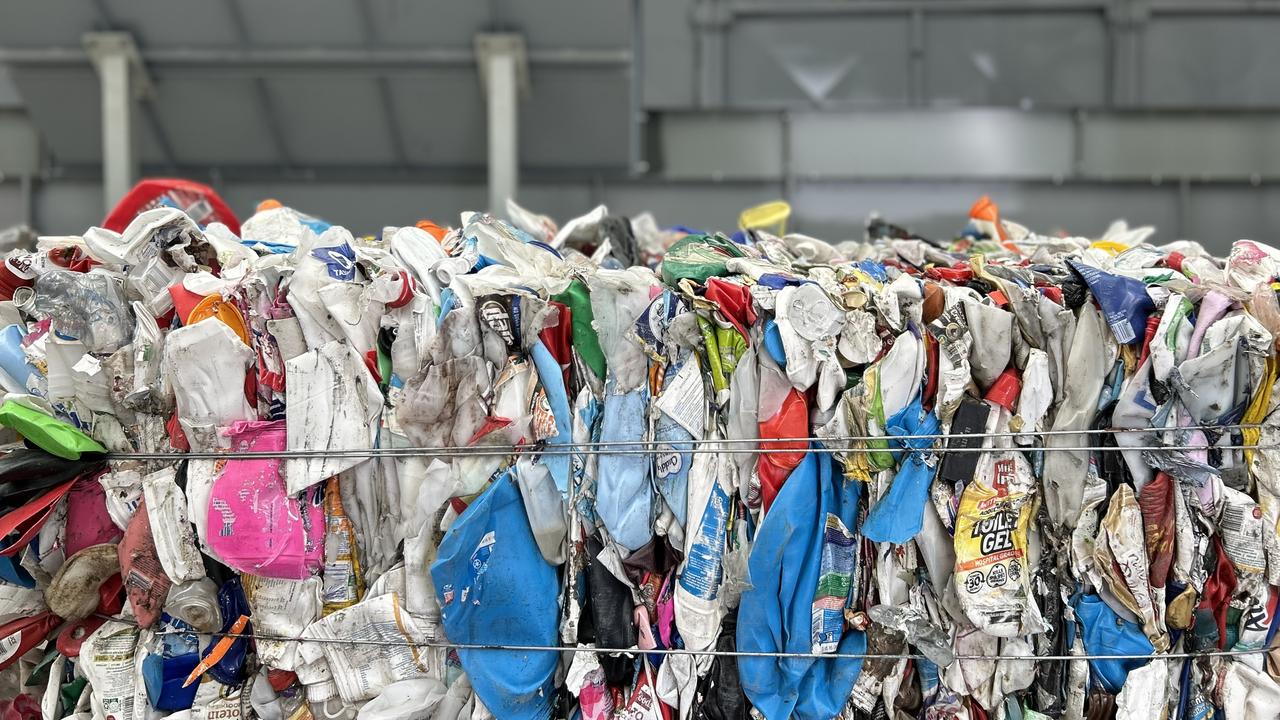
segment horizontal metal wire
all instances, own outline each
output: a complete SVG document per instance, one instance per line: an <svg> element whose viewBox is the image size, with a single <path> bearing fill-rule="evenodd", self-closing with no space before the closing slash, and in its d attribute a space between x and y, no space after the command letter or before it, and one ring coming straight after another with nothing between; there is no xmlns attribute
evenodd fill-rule
<svg viewBox="0 0 1280 720"><path fill-rule="evenodd" d="M325 638L299 638L251 633L210 633L214 637L250 638L256 640L402 648L406 647L525 652L587 652L611 655L624 654L695 655L702 656L880 660L929 659L922 653L805 653L728 650L695 650L680 648L641 650L637 648L602 648L590 646L554 646L456 643L444 641L389 641L365 639ZM1152 654L1015 655L955 655L955 660L976 661L1009 660L1036 661L1167 659L1185 659L1244 656L1269 653L1271 648ZM157 632L156 635L190 635L199 633L175 630Z"/></svg>
<svg viewBox="0 0 1280 720"><path fill-rule="evenodd" d="M274 459L340 457L388 457L502 455L531 451L543 455L601 455L605 449L620 448L633 450L632 454L671 452L674 445L697 447L707 445L718 446L711 452L750 452L759 453L798 452L794 449L754 447L768 443L841 443L965 439L1009 438L1018 439L1061 436L1130 434L1135 433L1157 434L1196 431L1220 432L1230 430L1280 428L1278 424L1241 423L1233 424L1180 426L1155 428L1114 428L1075 430L1048 430L1033 432L1011 432L935 434L814 436L790 438L738 438L670 440L617 440L586 443L590 448L578 449L542 444L520 444L475 446L397 447L319 450L247 451L228 450L183 452L110 452L107 459L131 459L144 460L254 458ZM1007 448L1042 451L1186 450L1221 449L1272 449L1280 445L1210 445L1205 444L1122 447L1101 446L1087 447L1021 447ZM884 448L824 448L811 449L818 452L853 453L862 452L885 452ZM930 452L987 452L991 448L955 448L933 447ZM678 452L698 452L692 449Z"/></svg>
<svg viewBox="0 0 1280 720"><path fill-rule="evenodd" d="M592 443L581 449L571 449L563 446L515 445L438 448L422 447L320 450L246 451L231 450L163 453L115 452L106 454L109 460L174 460L188 459L217 460L341 458L475 457L502 456L525 452L543 456L580 456L623 455L638 456L675 453L686 454L713 454L736 453L771 454L810 452L825 454L869 454L889 452L906 452L912 449L866 447L752 448L677 448L683 441L659 442L645 440L643 445L629 445L619 449L608 447L609 443ZM1192 451L1217 450L1263 450L1280 449L1280 443L1266 444L1188 445L1096 446L1047 447L1031 446L952 448L941 447L923 448L920 452L939 454L954 453L983 453L1009 451L1038 452ZM759 444L807 442L807 439L759 439ZM844 438L826 438L823 442L844 442ZM877 437L877 441L900 440L895 437ZM701 445L715 445L721 441L706 441Z"/></svg>

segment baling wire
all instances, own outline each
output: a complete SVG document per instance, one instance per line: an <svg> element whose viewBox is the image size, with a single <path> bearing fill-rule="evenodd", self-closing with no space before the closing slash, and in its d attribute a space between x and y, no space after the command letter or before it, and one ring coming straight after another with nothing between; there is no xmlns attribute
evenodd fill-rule
<svg viewBox="0 0 1280 720"><path fill-rule="evenodd" d="M438 446L419 446L310 450L254 451L227 450L183 452L112 452L105 455L109 460L244 459L302 459L335 457L358 458L434 456L438 457L497 456L528 452L544 456L621 454L636 455L677 452L698 454L731 452L768 454L807 451L831 453L875 453L898 450L894 448L832 447L810 448L758 448L750 446L778 443L841 443L894 442L987 439L1029 439L1058 436L1144 434L1279 428L1276 424L1241 423L1231 424L1163 427L1159 428L1119 428L982 433L818 436L787 438L713 438L659 441L653 440L623 440L588 442L580 449L531 443L498 445ZM1040 451L1133 451L1156 450L1172 451L1276 449L1280 444L1220 445L1193 445L1057 447L1053 446L1021 446L1004 448L968 447L957 448L939 447L917 449L921 452L984 452L1005 450ZM710 450L693 449L708 445L717 446Z"/></svg>
<svg viewBox="0 0 1280 720"><path fill-rule="evenodd" d="M461 447L401 447L329 450L240 451L236 450L187 452L115 452L106 454L107 460L145 460L149 461L283 459L453 457L498 457L527 452L542 457L565 456L641 456L661 454L780 454L789 453L850 454L873 454L889 452L918 452L923 454L1025 452L1082 452L1250 450L1280 449L1280 443L1212 445L1073 446L945 447L906 448L884 447L812 447L790 448L767 447L709 448L704 446L722 444L722 440L687 441L674 440L666 442L648 441L615 449L610 442L588 443L581 449L529 444ZM838 438L772 438L755 440L759 444L807 443L812 442L835 443L851 440ZM882 442L908 440L910 436L886 436L873 439ZM692 445L697 447L681 449L680 445Z"/></svg>
<svg viewBox="0 0 1280 720"><path fill-rule="evenodd" d="M602 648L586 645L556 646L459 643L435 641L392 641L368 639L293 637L247 633L199 633L195 631L172 630L155 632L156 636L175 635L210 635L214 638L230 637L275 642L294 642L377 647L480 650L485 651L597 653L608 655L694 655L698 656L885 660L916 659L929 659L926 655L919 653L808 653L726 650L695 650L684 648L651 649L625 648ZM1118 654L1114 655L1092 654L1068 655L954 655L955 660L966 661L1018 660L1031 662L1085 660L1184 659L1246 656L1269 653L1273 648L1254 648L1248 649L1152 654Z"/></svg>

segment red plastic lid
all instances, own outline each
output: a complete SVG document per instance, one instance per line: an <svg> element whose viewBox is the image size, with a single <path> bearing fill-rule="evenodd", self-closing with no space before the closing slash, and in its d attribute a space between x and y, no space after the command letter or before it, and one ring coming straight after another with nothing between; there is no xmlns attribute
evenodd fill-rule
<svg viewBox="0 0 1280 720"><path fill-rule="evenodd" d="M1063 296L1061 288L1052 286L1038 287L1038 290L1045 296L1057 304L1062 305L1063 303Z"/></svg>
<svg viewBox="0 0 1280 720"><path fill-rule="evenodd" d="M267 673L267 678L272 688L278 693L293 685L297 680L296 674L292 671L286 671L275 668L268 668Z"/></svg>
<svg viewBox="0 0 1280 720"><path fill-rule="evenodd" d="M402 286L400 295L396 300L386 303L386 306L391 309L397 309L406 305L413 299L413 292L416 284L414 280L407 271L402 269L399 273L402 280Z"/></svg>
<svg viewBox="0 0 1280 720"><path fill-rule="evenodd" d="M984 399L1002 407L1012 413L1019 396L1021 387L1020 376L1015 368L1010 367L1005 369L997 378L986 393Z"/></svg>
<svg viewBox="0 0 1280 720"><path fill-rule="evenodd" d="M1167 256L1164 263L1170 268L1181 272L1184 259L1185 261L1185 256L1181 253L1174 251Z"/></svg>
<svg viewBox="0 0 1280 720"><path fill-rule="evenodd" d="M946 281L954 283L963 283L972 279L974 275L972 269L968 267L939 267L935 266L926 270L926 275L932 278Z"/></svg>

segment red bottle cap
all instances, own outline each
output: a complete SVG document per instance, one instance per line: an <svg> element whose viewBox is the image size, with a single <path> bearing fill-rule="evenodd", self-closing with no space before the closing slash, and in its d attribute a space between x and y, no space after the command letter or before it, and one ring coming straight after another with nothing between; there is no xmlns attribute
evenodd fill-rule
<svg viewBox="0 0 1280 720"><path fill-rule="evenodd" d="M1011 367L1006 369L997 377L983 398L1012 412L1019 396L1021 387L1020 377L1018 371Z"/></svg>

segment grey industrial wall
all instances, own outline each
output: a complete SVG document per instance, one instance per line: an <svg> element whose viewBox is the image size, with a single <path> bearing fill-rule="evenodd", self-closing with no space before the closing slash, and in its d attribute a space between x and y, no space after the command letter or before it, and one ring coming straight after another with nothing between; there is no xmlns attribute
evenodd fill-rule
<svg viewBox="0 0 1280 720"><path fill-rule="evenodd" d="M382 0L226 0L176 3L157 0L0 0L0 226L25 220L50 233L78 231L102 217L97 82L79 43L84 31L109 29L133 32L156 90L139 104L137 133L144 173L185 175L215 183L240 212L269 195L363 231L428 215L445 220L484 203L485 106L471 48L475 32L520 31L529 45L531 90L520 105L521 202L562 218L602 201L618 212L653 210L663 222L730 228L741 206L781 196L793 202L797 230L838 238L854 236L870 210L935 236L955 231L975 196L990 192L1008 216L1045 231L1097 232L1116 216L1161 227L1159 238L1192 237L1220 248L1240 236L1272 240L1280 165L1280 57L1280 4L1265 0L635 0L559 0L474 2Z"/></svg>

